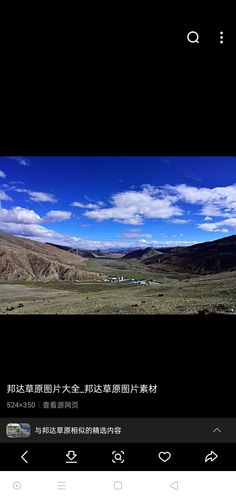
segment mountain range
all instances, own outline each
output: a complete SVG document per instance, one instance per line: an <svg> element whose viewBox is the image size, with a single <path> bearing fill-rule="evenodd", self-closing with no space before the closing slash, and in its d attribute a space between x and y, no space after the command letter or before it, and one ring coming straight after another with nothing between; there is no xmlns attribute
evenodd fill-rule
<svg viewBox="0 0 236 500"><path fill-rule="evenodd" d="M98 274L86 270L86 261L107 255L107 252L93 250L89 251L48 243L41 243L24 238L10 235L6 233L0 233L0 280L41 280L45 281L54 280L73 280L77 279L88 280L101 279ZM169 272L197 274L201 275L218 273L236 269L236 234L228 237L189 246L164 249L149 247L142 249L134 249L115 259L120 262L127 260L139 261L144 267Z"/></svg>

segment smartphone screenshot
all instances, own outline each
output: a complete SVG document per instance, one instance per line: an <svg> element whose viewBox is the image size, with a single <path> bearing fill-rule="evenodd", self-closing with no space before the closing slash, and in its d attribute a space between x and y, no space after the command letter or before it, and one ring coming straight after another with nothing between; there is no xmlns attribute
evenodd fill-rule
<svg viewBox="0 0 236 500"><path fill-rule="evenodd" d="M41 29L33 59L28 53L31 25L20 35L12 53L13 78L3 71L3 83L15 85L9 97L3 93L7 111L2 127L0 165L0 321L1 343L0 386L0 497L5 500L58 499L149 500L166 499L235 499L236 417L234 399L234 337L236 310L236 164L234 129L234 31L223 18L208 24L191 16L185 24L136 9L131 18L117 10L115 18L107 11L102 23L80 15L78 24L67 36L55 21L49 26L60 29L46 49L50 60L49 69L44 66ZM45 41L49 20L46 16L43 24ZM27 33L28 38L24 48L21 43Z"/></svg>

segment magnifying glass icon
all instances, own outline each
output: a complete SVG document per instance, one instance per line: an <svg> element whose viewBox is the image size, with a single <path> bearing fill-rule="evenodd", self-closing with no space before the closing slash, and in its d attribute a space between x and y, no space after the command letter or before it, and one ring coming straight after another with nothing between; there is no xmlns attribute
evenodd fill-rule
<svg viewBox="0 0 236 500"><path fill-rule="evenodd" d="M187 38L188 42L193 43L199 43L199 34L195 31L190 31L189 33L188 31Z"/></svg>

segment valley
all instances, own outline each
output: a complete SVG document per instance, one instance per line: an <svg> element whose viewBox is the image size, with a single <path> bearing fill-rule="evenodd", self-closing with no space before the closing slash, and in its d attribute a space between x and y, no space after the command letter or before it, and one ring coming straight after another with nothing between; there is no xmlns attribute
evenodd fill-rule
<svg viewBox="0 0 236 500"><path fill-rule="evenodd" d="M166 273L145 273L146 277L157 280L158 284L151 285L147 284L135 284L123 282L100 282L96 281L66 282L59 281L37 282L8 282L0 281L0 314L79 314L83 315L92 314L106 315L115 314L195 314L236 314L236 271L215 275L201 276L177 275ZM137 268L134 268L134 276L138 274ZM131 269L128 274L132 274Z"/></svg>
<svg viewBox="0 0 236 500"><path fill-rule="evenodd" d="M197 245L163 254L158 250L148 249L130 256L117 253L107 253L106 255L86 257L53 246L13 237L2 233L0 240L0 270L2 270L0 282L0 314L5 315L45 314L108 315L122 314L127 315L137 315L141 314L162 315L196 314L200 315L217 314L236 314L236 271L234 258L235 246L233 237L217 240L218 252L213 244L201 244L200 250L204 257L199 268L199 249ZM221 259L222 268L227 267L227 261L234 266L222 272L213 272L215 268L212 261L216 252L216 264ZM186 257L186 266L183 265ZM209 271L205 268L211 266Z"/></svg>

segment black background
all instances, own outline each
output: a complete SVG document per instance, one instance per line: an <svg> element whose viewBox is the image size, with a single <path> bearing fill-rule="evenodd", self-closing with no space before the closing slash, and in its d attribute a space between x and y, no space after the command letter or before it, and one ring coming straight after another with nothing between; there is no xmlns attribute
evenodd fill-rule
<svg viewBox="0 0 236 500"><path fill-rule="evenodd" d="M95 12L84 18L81 12L72 23L73 15L60 20L45 13L42 24L34 22L12 25L6 39L2 32L1 124L1 154L6 155L159 155L235 155L235 145L233 120L235 115L233 63L234 45L232 30L225 18L209 22L197 19L192 14L185 22L180 12L177 18L171 11L171 17L153 16L150 9L144 12L141 8L132 14L119 10L97 20ZM1 340L1 387L8 383L60 383L79 380L95 383L110 381L126 383L157 383L160 387L160 404L142 400L116 404L105 398L102 407L92 404L85 410L89 415L93 415L234 416L234 366L233 333L236 322L231 318L106 317L37 318L4 316L0 318ZM204 44L197 46L186 45L184 33L192 27L200 31ZM223 47L216 44L214 36L222 26L229 36ZM22 337L27 348L20 349ZM9 339L15 339L18 347L14 347Z"/></svg>

